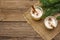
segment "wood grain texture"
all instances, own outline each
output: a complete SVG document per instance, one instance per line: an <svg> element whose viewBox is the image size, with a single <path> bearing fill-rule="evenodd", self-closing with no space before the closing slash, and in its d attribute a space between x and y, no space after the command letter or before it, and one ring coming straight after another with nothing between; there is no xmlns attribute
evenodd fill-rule
<svg viewBox="0 0 60 40"><path fill-rule="evenodd" d="M0 3L1 3L0 6L0 11L1 9L0 14L0 19L1 17L0 21L25 21L24 16L23 18L23 13L27 11L31 6L32 5L38 1L39 0L1 0Z"/></svg>
<svg viewBox="0 0 60 40"><path fill-rule="evenodd" d="M4 8L21 8L22 7L23 8L28 6L26 5L30 5L36 2L38 0L1 0L1 7Z"/></svg>
<svg viewBox="0 0 60 40"><path fill-rule="evenodd" d="M0 22L0 40L29 40L27 39L32 40L43 40L32 28L27 22L19 22L21 21L17 22L11 22L13 21L7 22L8 21L4 22ZM56 39L60 40L60 34L59 34L53 39L56 40L58 40Z"/></svg>
<svg viewBox="0 0 60 40"><path fill-rule="evenodd" d="M31 6L33 4L37 3L38 0L0 0L0 40L44 40L40 37L41 36L37 34L33 29L26 21L23 16L23 15ZM54 40L60 40L60 33L53 39Z"/></svg>
<svg viewBox="0 0 60 40"><path fill-rule="evenodd" d="M17 10L11 9L12 10L8 9L2 9L0 15L1 16L0 19L2 21L25 21L24 17L23 16L24 11L22 11L27 9L18 9L20 10L16 9Z"/></svg>
<svg viewBox="0 0 60 40"><path fill-rule="evenodd" d="M4 36L3 37L5 38L6 36L6 39L11 37L12 38L16 38L24 40L26 39L26 40L30 39L31 40L35 40L33 39L37 40L41 39L42 40L42 38L38 35L37 34L28 23L27 25L27 22L13 22L9 21L11 22L0 22L0 37Z"/></svg>

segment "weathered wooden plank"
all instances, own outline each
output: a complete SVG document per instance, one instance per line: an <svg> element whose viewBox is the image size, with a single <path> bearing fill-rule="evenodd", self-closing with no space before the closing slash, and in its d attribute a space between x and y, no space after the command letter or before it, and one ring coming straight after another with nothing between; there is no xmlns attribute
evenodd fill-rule
<svg viewBox="0 0 60 40"><path fill-rule="evenodd" d="M1 0L1 8L20 8L23 7L21 8L27 7L31 7L29 6L36 2L39 0L34 1L36 0L27 0L29 1L25 0Z"/></svg>
<svg viewBox="0 0 60 40"><path fill-rule="evenodd" d="M0 36L0 40L29 40L27 39L32 40L44 40L40 37L35 37L37 36L33 37L25 37L27 36L23 37L25 36L21 37L14 37L10 36L12 37L8 36Z"/></svg>
<svg viewBox="0 0 60 40"><path fill-rule="evenodd" d="M37 33L33 30L31 26L25 22L0 22L0 36L6 36L19 37L39 37L39 35L37 35Z"/></svg>
<svg viewBox="0 0 60 40"><path fill-rule="evenodd" d="M23 13L27 10L25 9L21 9L23 8L19 9L15 9L17 10L13 9L14 10L8 9L2 9L0 15L0 21L25 21L24 16L23 18ZM25 11L24 12L24 10L25 10Z"/></svg>
<svg viewBox="0 0 60 40"><path fill-rule="evenodd" d="M4 1L38 1L36 0L1 0Z"/></svg>
<svg viewBox="0 0 60 40"><path fill-rule="evenodd" d="M4 36L0 36L0 40L44 40L42 38L36 37L10 37Z"/></svg>
<svg viewBox="0 0 60 40"><path fill-rule="evenodd" d="M42 38L36 37L31 37L33 38L29 37L31 38L18 38L18 40L44 40Z"/></svg>
<svg viewBox="0 0 60 40"><path fill-rule="evenodd" d="M0 36L0 40L17 40L17 38L12 37Z"/></svg>
<svg viewBox="0 0 60 40"><path fill-rule="evenodd" d="M10 40L11 39L12 40L13 40L14 37L14 39L17 38L17 40L19 39L20 40L29 40L27 39L32 40L40 40L41 39L42 40L42 38L38 35L37 34L28 23L27 25L27 22L19 22L21 21L17 22L11 22L13 21L7 22L8 21L4 22L0 22L0 39L4 38L2 39ZM2 37L3 38L1 38L1 37ZM9 39L9 38L10 38L10 39Z"/></svg>

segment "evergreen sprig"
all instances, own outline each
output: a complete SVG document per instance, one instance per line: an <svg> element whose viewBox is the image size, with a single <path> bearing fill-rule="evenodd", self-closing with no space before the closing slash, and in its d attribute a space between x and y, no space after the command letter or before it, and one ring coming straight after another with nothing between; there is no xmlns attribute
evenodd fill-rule
<svg viewBox="0 0 60 40"><path fill-rule="evenodd" d="M46 18L47 16L51 16L56 14L59 13L60 13L60 0L39 0L40 2L43 6L39 6L42 7L42 8L44 12L43 16L42 17L42 18ZM60 19L60 15L59 17L56 18L59 19Z"/></svg>

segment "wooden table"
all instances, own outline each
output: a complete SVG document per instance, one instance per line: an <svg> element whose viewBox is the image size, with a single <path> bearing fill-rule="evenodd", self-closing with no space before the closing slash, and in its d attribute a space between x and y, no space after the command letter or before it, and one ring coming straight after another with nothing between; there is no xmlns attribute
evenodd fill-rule
<svg viewBox="0 0 60 40"><path fill-rule="evenodd" d="M31 26L32 25L29 25L25 19L24 20L23 14L30 8L32 4L37 3L38 0L0 0L0 40L43 40L39 35L39 34L35 32ZM60 40L60 33L54 38L52 39L54 40ZM19 15L18 16L18 14L19 14Z"/></svg>

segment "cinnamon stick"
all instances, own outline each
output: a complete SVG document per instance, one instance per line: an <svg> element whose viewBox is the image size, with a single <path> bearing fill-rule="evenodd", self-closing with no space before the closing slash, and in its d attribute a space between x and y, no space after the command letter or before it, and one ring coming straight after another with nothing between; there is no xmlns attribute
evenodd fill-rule
<svg viewBox="0 0 60 40"><path fill-rule="evenodd" d="M33 11L31 12L35 13L36 11L37 14L35 15L38 15L37 11L35 9L33 5L32 6Z"/></svg>

